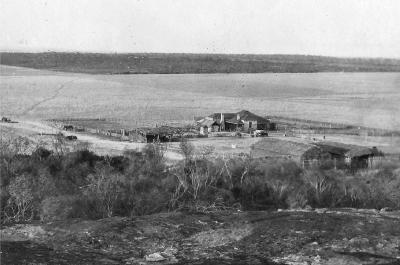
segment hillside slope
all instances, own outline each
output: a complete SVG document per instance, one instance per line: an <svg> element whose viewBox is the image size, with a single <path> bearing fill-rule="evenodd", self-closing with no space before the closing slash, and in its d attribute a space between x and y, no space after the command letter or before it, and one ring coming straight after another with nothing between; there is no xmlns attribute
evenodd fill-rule
<svg viewBox="0 0 400 265"><path fill-rule="evenodd" d="M351 58L341 58L317 56L293 55L254 55L202 54L168 54L146 53L118 54L84 53L58 53L54 52L42 53L0 53L1 63L7 65L59 71L99 74L127 74L150 73L168 74L173 73L240 73L289 72L293 73L324 72L400 72L400 59L373 59Z"/></svg>
<svg viewBox="0 0 400 265"><path fill-rule="evenodd" d="M400 216L399 212L379 212L371 210L337 209L338 210L316 209L315 211L241 212L223 212L204 214L171 213L129 218L116 217L94 221L73 220L33 225L17 225L1 229L2 261L6 264L290 264L295 265L310 264L339 265L343 264L360 265L384 264L391 265L400 264L400 232L399 228Z"/></svg>

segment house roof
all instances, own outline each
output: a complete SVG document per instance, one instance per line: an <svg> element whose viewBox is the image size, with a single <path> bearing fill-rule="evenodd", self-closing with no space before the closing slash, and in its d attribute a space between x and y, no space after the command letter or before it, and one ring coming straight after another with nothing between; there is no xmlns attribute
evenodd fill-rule
<svg viewBox="0 0 400 265"><path fill-rule="evenodd" d="M292 141L288 140L283 140L274 138L270 138L266 137L268 138L264 138L252 145L252 149L251 154L254 158L269 157L289 157L298 161L304 153L308 150L315 147L310 144Z"/></svg>
<svg viewBox="0 0 400 265"><path fill-rule="evenodd" d="M374 155L374 152L369 148L360 148L358 149L353 149L349 151L345 154L346 156L352 158L356 157L369 156Z"/></svg>
<svg viewBox="0 0 400 265"><path fill-rule="evenodd" d="M264 124L270 122L267 119L257 115L251 112L246 110L243 110L237 113L236 114L236 115L239 114L241 120L248 121L257 121L257 123L262 123Z"/></svg>
<svg viewBox="0 0 400 265"><path fill-rule="evenodd" d="M218 123L216 121L212 120L205 119L205 120L199 123L199 125L202 127L206 127L204 126L210 127L214 125L218 125Z"/></svg>
<svg viewBox="0 0 400 265"><path fill-rule="evenodd" d="M314 144L319 147L324 152L325 152L341 156L344 156L346 152L348 152L352 147L348 145L343 144L334 142L320 142Z"/></svg>
<svg viewBox="0 0 400 265"><path fill-rule="evenodd" d="M346 156L351 158L365 156L369 156L373 155L378 152L370 148L333 142L306 143L288 140L284 140L273 138L263 138L263 139L252 145L252 149L251 153L255 158L262 157L287 157L289 156L294 159L304 158L312 153L328 153L335 154L341 156Z"/></svg>
<svg viewBox="0 0 400 265"><path fill-rule="evenodd" d="M237 120L237 118L231 118L233 119L225 120L225 122L233 124L243 124L243 123L241 120Z"/></svg>
<svg viewBox="0 0 400 265"><path fill-rule="evenodd" d="M227 122L231 123L238 124L237 116L239 113L240 119L240 120L249 121L257 121L257 123L259 123L264 124L269 122L269 120L260 116L257 115L251 112L246 110L243 110L236 113L222 113L224 116L224 120ZM214 113L207 117L209 117L219 122L221 121L221 113Z"/></svg>
<svg viewBox="0 0 400 265"><path fill-rule="evenodd" d="M224 120L228 120L236 116L236 113L222 113L224 116ZM208 116L209 117L210 117L214 119L215 120L220 121L221 119L221 113L214 113Z"/></svg>
<svg viewBox="0 0 400 265"><path fill-rule="evenodd" d="M316 143L317 146L321 147L323 151L331 153L333 153L351 158L357 157L368 156L378 156L382 155L382 151L381 153L376 147L374 148L370 148L362 146L332 142L325 142L323 143Z"/></svg>

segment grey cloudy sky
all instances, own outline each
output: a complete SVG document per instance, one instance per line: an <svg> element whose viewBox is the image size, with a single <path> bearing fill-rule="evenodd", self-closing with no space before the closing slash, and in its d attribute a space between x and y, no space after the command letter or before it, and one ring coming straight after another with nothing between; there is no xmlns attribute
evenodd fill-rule
<svg viewBox="0 0 400 265"><path fill-rule="evenodd" d="M363 57L393 57L400 58L400 0L201 0L31 0L0 0L0 49L10 51L47 51L142 52L238 53L285 54L306 54Z"/></svg>

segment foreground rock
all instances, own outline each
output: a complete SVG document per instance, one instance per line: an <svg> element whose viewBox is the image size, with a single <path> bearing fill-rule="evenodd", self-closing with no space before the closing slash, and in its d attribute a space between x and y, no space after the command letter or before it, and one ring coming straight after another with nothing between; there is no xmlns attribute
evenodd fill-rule
<svg viewBox="0 0 400 265"><path fill-rule="evenodd" d="M46 224L17 225L5 228L1 231L2 249L1 257L2 264L297 264L400 264L400 212L344 209L336 210L323 209L319 210L267 212L223 212L211 214L193 214L173 213L131 218L111 218L95 221L76 220Z"/></svg>

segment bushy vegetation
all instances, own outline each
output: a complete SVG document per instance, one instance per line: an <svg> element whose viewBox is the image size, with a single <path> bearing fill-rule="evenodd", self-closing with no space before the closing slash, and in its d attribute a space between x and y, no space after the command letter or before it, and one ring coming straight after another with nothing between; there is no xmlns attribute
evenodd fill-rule
<svg viewBox="0 0 400 265"><path fill-rule="evenodd" d="M378 167L353 173L339 170L327 170L316 168L305 170L292 160L283 159L267 160L253 159L247 155L227 158L222 157L216 158L212 156L212 147L197 151L189 142L183 141L180 146L186 159L172 166L168 166L164 158L165 147L161 144L149 144L141 152L127 151L120 157L99 156L84 148L73 152L65 151L60 147L50 151L38 146L33 152L28 152L30 142L23 138L18 138L1 142L1 194L1 214L2 222L22 222L38 219L45 221L78 218L94 219L115 216L134 216L174 210L209 212L226 209L257 210L284 208L322 207L391 208L400 208L400 161L383 163Z"/></svg>

